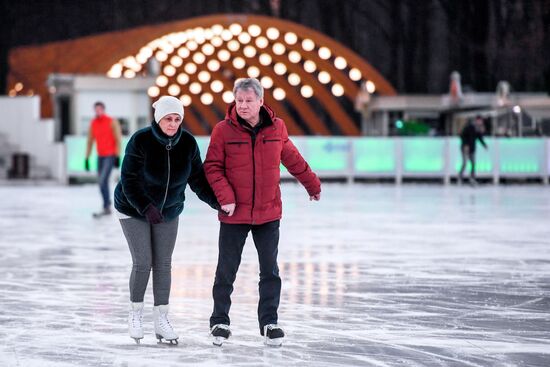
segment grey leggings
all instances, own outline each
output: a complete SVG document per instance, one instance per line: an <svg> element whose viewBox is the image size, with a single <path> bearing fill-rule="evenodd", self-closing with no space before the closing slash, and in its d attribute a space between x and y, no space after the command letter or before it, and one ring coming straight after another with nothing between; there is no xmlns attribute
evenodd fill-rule
<svg viewBox="0 0 550 367"><path fill-rule="evenodd" d="M155 224L153 225L141 220L133 218L126 219L120 219L121 226L129 246L133 263L129 284L130 294L130 298L132 302L143 302L144 296L147 286L151 269L153 270L153 284L154 306L169 304L169 299L171 283L171 261L176 239L178 227L178 218L166 223Z"/></svg>

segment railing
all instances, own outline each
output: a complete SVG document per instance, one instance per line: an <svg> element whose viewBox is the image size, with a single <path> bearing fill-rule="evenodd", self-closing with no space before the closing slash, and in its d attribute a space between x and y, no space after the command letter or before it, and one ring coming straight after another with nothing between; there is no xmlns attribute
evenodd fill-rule
<svg viewBox="0 0 550 367"><path fill-rule="evenodd" d="M365 178L390 178L399 183L408 178L440 179L447 184L456 175L462 163L459 139L455 137L443 138L426 137L422 138L377 138L360 137L356 138L338 137L291 137L293 142L316 173L322 178L343 178L349 180ZM479 143L476 152L476 171L479 178L491 179L495 183L499 183L501 178L537 178L547 185L550 171L550 139L538 138L486 138L487 151ZM66 150L66 172L68 177L93 176L96 162L95 156L90 160L92 173L84 172L84 160L86 137L70 136L65 138ZM206 153L210 137L196 137L203 160ZM292 177L281 165L281 177ZM470 168L468 163L465 174L469 173ZM123 148L128 139L123 139Z"/></svg>

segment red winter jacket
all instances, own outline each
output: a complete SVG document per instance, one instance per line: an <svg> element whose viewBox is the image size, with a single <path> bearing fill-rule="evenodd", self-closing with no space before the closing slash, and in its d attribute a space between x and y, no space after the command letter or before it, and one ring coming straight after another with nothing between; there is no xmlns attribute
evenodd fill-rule
<svg viewBox="0 0 550 367"><path fill-rule="evenodd" d="M228 105L226 117L214 127L204 164L204 168L208 181L221 205L236 203L236 209L232 216L220 214L218 219L225 223L261 224L280 219L282 215L282 207L280 189L280 162L284 165L292 175L296 177L305 188L310 196L321 193L320 181L289 138L284 121L276 117L273 111L266 105L261 107L262 124L253 145L251 131L238 122L235 103Z"/></svg>

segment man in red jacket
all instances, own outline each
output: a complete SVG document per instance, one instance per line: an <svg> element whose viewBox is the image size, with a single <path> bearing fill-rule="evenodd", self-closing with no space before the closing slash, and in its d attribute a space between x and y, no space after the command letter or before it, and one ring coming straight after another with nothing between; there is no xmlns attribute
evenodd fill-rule
<svg viewBox="0 0 550 367"><path fill-rule="evenodd" d="M85 161L85 168L88 172L90 168L89 159L94 141L96 142L98 159L98 177L100 190L103 200L103 210L92 215L96 218L111 214L110 204L111 205L109 182L110 174L113 167L119 167L120 163L119 156L121 140L121 131L118 121L105 114L105 106L103 102L95 102L94 107L96 116L91 122L88 134Z"/></svg>
<svg viewBox="0 0 550 367"><path fill-rule="evenodd" d="M263 88L256 78L237 79L233 92L236 101L228 106L226 118L218 123L213 130L204 165L206 176L225 214L220 214L219 254L213 291L214 309L209 322L215 345L221 345L231 335L229 313L234 282L247 236L251 231L258 254L260 269L258 317L261 334L268 345L281 345L285 334L277 324L281 285L277 261L280 219L282 215L282 207L279 183L281 161L288 170L306 188L311 200L320 200L320 182L289 138L285 124L269 107L263 104Z"/></svg>

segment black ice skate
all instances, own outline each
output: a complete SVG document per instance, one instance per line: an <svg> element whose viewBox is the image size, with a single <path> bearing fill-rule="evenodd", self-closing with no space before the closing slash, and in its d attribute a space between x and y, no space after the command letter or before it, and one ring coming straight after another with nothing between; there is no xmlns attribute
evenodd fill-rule
<svg viewBox="0 0 550 367"><path fill-rule="evenodd" d="M212 325L211 331L210 333L213 339L213 344L217 346L222 346L225 341L231 336L231 332L229 326L230 325L222 324L217 324L213 326Z"/></svg>
<svg viewBox="0 0 550 367"><path fill-rule="evenodd" d="M264 326L263 335L265 339L265 344L269 346L273 346L278 347L282 346L282 343L285 335L283 329L276 324L269 324Z"/></svg>

